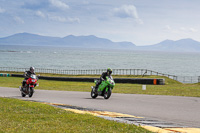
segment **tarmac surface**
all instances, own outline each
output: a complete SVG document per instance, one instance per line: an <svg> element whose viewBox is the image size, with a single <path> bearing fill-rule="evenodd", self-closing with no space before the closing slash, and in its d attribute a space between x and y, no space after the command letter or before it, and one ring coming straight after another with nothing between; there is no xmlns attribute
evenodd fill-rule
<svg viewBox="0 0 200 133"><path fill-rule="evenodd" d="M21 93L18 88L0 87L0 97L7 97L35 101L50 103L67 105L71 105L75 107L79 107L84 108L90 110L105 111L121 113L136 116L135 118L124 117L124 119L133 122L141 124L140 122L143 121L147 125L152 123L156 124L162 128L165 127L173 127L200 128L200 98L196 97L191 97L169 96L150 95L130 94L122 94L112 93L110 99L106 100L102 97L98 96L96 99L92 99L89 92L83 92L63 91L41 90L36 89L34 93L32 99L27 96L25 98L21 97ZM145 118L142 121L141 118Z"/></svg>

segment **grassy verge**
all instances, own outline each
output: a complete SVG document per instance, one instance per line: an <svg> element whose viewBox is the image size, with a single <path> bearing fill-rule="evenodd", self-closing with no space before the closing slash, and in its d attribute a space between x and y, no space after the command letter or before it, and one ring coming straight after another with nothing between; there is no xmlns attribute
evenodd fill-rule
<svg viewBox="0 0 200 133"><path fill-rule="evenodd" d="M16 99L0 98L0 132L34 132L32 133L39 132L53 132L51 133L58 132L69 132L78 133L83 132L81 133L103 132L101 133L108 132L112 133L114 132L118 133L123 132L146 133L150 132L138 126L136 126L122 123L113 122L115 121L110 121L90 115L85 115L77 114L47 105L39 103L24 101L18 100Z"/></svg>
<svg viewBox="0 0 200 133"><path fill-rule="evenodd" d="M147 85L146 90L147 91L142 90L142 85L134 84L123 84L117 83L114 89L113 88L113 93L117 93L136 94L142 94L159 95L163 95L180 96L199 97L200 97L200 84L182 84L176 81L166 78L167 85ZM40 86L38 87L36 87L36 89L53 90L73 91L83 91L90 92L91 90L90 86L92 86L95 84L91 82L71 82L59 81L41 80L37 81L39 82ZM17 88L20 86L23 79L24 78L8 77L0 77L0 86L3 87L13 87Z"/></svg>

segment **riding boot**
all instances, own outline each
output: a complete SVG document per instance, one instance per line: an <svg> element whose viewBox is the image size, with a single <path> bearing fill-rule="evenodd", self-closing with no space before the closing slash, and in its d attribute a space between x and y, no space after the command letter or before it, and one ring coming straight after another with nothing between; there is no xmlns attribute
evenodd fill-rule
<svg viewBox="0 0 200 133"><path fill-rule="evenodd" d="M25 91L26 83L25 79L22 83L22 88L21 86L22 91Z"/></svg>
<svg viewBox="0 0 200 133"><path fill-rule="evenodd" d="M95 89L96 94L98 90L98 86L100 85L96 85L95 88Z"/></svg>
<svg viewBox="0 0 200 133"><path fill-rule="evenodd" d="M24 91L25 84L24 80L22 84L21 90Z"/></svg>
<svg viewBox="0 0 200 133"><path fill-rule="evenodd" d="M24 85L24 83L22 83L21 90L19 91L23 91Z"/></svg>
<svg viewBox="0 0 200 133"><path fill-rule="evenodd" d="M95 88L95 92L98 92L98 88L102 81L101 78L97 83Z"/></svg>

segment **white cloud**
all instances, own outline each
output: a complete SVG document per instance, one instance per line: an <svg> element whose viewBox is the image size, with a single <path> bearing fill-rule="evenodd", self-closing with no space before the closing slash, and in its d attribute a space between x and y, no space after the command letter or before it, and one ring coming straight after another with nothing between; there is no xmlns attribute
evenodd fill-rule
<svg viewBox="0 0 200 133"><path fill-rule="evenodd" d="M46 14L41 11L36 11L35 14L40 17L42 18L46 18L50 20L64 23L79 23L80 21L80 19L75 17L74 18L70 17L64 17L56 15L48 14Z"/></svg>
<svg viewBox="0 0 200 133"><path fill-rule="evenodd" d="M189 28L181 27L180 30L186 32L198 32L198 29L193 28Z"/></svg>
<svg viewBox="0 0 200 133"><path fill-rule="evenodd" d="M168 25L166 25L165 28L167 30L171 30L171 27Z"/></svg>
<svg viewBox="0 0 200 133"><path fill-rule="evenodd" d="M184 31L188 30L184 27L181 27L180 30Z"/></svg>
<svg viewBox="0 0 200 133"><path fill-rule="evenodd" d="M166 25L164 29L164 31L176 34L180 34L189 35L192 33L198 32L198 29L194 28L190 27L192 28L183 27L177 28L179 27L174 28L170 27L172 26Z"/></svg>
<svg viewBox="0 0 200 133"><path fill-rule="evenodd" d="M90 2L85 0L84 2L83 0L83 4L86 5L90 4Z"/></svg>
<svg viewBox="0 0 200 133"><path fill-rule="evenodd" d="M114 8L113 11L115 16L122 18L134 18L135 19L137 23L142 24L143 24L143 21L139 18L136 7L133 5L122 5L122 6L118 8Z"/></svg>
<svg viewBox="0 0 200 133"><path fill-rule="evenodd" d="M139 24L144 24L144 22L140 19L136 19L135 21Z"/></svg>
<svg viewBox="0 0 200 133"><path fill-rule="evenodd" d="M78 18L68 18L68 22L72 22L70 23L76 22L80 23L80 19Z"/></svg>
<svg viewBox="0 0 200 133"><path fill-rule="evenodd" d="M36 15L42 18L45 18L45 14L44 13L40 11L36 11Z"/></svg>
<svg viewBox="0 0 200 133"><path fill-rule="evenodd" d="M119 16L120 17L129 17L138 18L137 11L136 12L136 7L132 5L124 5L118 8L114 8L115 15Z"/></svg>
<svg viewBox="0 0 200 133"><path fill-rule="evenodd" d="M0 13L4 13L5 11L6 10L0 7Z"/></svg>
<svg viewBox="0 0 200 133"><path fill-rule="evenodd" d="M17 16L15 16L14 19L17 23L24 24L24 20Z"/></svg>
<svg viewBox="0 0 200 133"><path fill-rule="evenodd" d="M65 17L55 16L49 16L49 19L54 21L65 22L67 21Z"/></svg>
<svg viewBox="0 0 200 133"><path fill-rule="evenodd" d="M189 31L194 32L198 32L198 29L193 28L189 28Z"/></svg>
<svg viewBox="0 0 200 133"><path fill-rule="evenodd" d="M69 6L63 2L59 0L49 0L52 5L58 8L65 10L65 9L69 9Z"/></svg>
<svg viewBox="0 0 200 133"><path fill-rule="evenodd" d="M79 18L75 18L65 17L57 16L49 15L48 13L48 18L51 20L61 22L74 23L79 23L80 21L80 19Z"/></svg>

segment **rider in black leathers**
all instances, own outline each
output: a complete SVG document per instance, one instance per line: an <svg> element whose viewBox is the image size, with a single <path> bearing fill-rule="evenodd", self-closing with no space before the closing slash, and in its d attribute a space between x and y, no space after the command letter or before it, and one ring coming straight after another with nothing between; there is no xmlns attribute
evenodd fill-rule
<svg viewBox="0 0 200 133"><path fill-rule="evenodd" d="M29 71L25 71L24 74L25 77L22 83L22 87L20 88L24 88L24 87L26 83L26 81L29 77L30 79L31 74L32 74L36 75L34 71L36 69L34 67L30 67Z"/></svg>
<svg viewBox="0 0 200 133"><path fill-rule="evenodd" d="M106 72L103 72L100 78L100 79L97 83L95 87L95 92L97 92L99 86L103 80L106 80L106 76L109 76L110 77L112 73L112 69L110 68L108 68Z"/></svg>

